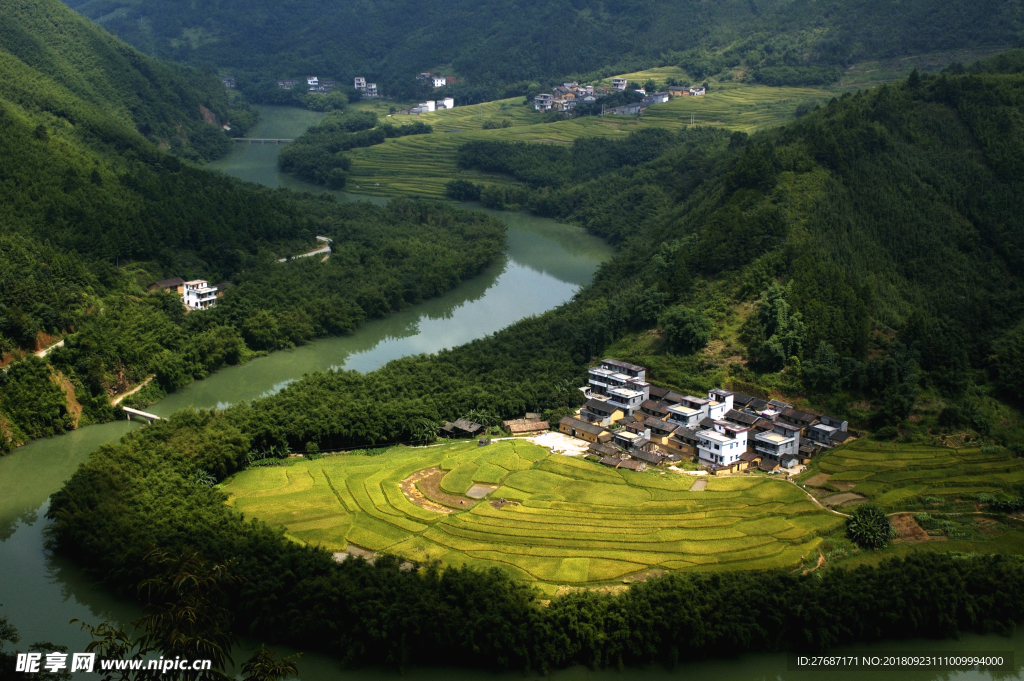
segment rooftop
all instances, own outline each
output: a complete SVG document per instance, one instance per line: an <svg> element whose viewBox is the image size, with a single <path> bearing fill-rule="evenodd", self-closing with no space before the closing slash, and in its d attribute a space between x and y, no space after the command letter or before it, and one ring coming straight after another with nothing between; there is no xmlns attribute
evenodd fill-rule
<svg viewBox="0 0 1024 681"><path fill-rule="evenodd" d="M612 359L606 359L608 358L602 360L602 364L608 365L635 372L645 372L646 370L644 367Z"/></svg>
<svg viewBox="0 0 1024 681"><path fill-rule="evenodd" d="M767 433L758 433L755 437L756 440L767 441L772 444L779 445L790 441L794 438L787 437L773 432Z"/></svg>
<svg viewBox="0 0 1024 681"><path fill-rule="evenodd" d="M590 434L597 435L606 432L606 429L600 426L572 417L567 416L561 419L559 423L567 426L579 431L586 432Z"/></svg>

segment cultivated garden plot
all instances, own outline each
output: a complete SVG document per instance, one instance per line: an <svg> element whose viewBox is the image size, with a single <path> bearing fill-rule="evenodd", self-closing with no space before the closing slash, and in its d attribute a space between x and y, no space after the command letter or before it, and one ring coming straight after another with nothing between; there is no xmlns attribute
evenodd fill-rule
<svg viewBox="0 0 1024 681"><path fill-rule="evenodd" d="M438 560L447 565L503 566L520 578L555 583L606 582L649 569L746 569L795 566L821 542L817 535L837 528L843 519L820 510L798 487L783 481L759 476L707 479L704 491L693 491L694 478L654 469L640 473L610 469L590 461L554 454L525 440L503 440L486 447L464 442L421 448L394 448L375 456L345 455L246 470L223 485L235 510L285 528L288 538L342 552L350 544L419 561ZM479 500L466 495L482 486L497 488Z"/></svg>

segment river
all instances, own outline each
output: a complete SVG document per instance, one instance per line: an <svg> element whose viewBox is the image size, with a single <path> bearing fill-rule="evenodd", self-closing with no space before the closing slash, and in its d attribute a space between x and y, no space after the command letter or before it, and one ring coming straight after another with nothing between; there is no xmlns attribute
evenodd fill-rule
<svg viewBox="0 0 1024 681"><path fill-rule="evenodd" d="M477 277L444 295L381 320L370 321L350 336L326 339L292 350L274 353L238 367L224 369L169 396L150 409L164 416L184 407L219 408L275 392L308 372L338 367L368 372L395 358L452 347L496 331L524 317L538 314L569 300L611 253L605 245L577 228L520 213L493 213L508 225L508 256ZM84 428L66 435L33 442L0 461L0 615L7 615L22 635L22 649L32 642L47 641L67 646L71 652L82 651L89 637L67 622L74 617L95 623L106 617L125 623L140 614L138 607L96 585L66 559L46 553L43 545L47 500L98 445L121 436L137 424L118 422ZM627 681L656 678L728 681L843 678L833 673L787 671L785 655L750 655L731 660L682 663L673 672L660 668L597 672L575 667L551 675L560 681L572 681L610 676ZM212 166L240 178L269 185L324 191L276 172L277 145L237 143L232 155ZM1016 651L1016 676L1001 677L1023 679L1024 635L1009 637L968 637L960 641L887 643L875 646L858 646L858 650L954 652L987 650ZM318 120L322 115L294 109L264 106L262 122L250 133L254 137L291 138ZM384 670L341 671L334 659L307 653L299 664L302 681L394 679L397 674ZM452 669L409 669L404 677L416 681L466 680L486 677L511 676ZM940 672L847 674L850 678L893 679L990 679L980 671L947 673Z"/></svg>

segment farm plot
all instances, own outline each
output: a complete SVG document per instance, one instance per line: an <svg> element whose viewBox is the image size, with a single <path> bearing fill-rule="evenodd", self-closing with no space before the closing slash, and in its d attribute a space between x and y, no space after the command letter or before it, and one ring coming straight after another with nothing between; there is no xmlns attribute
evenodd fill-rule
<svg viewBox="0 0 1024 681"><path fill-rule="evenodd" d="M994 493L1012 488L1024 482L1024 461L1001 449L959 448L899 443L881 443L861 439L816 458L800 479L804 482L862 496L889 510L919 507L923 499L952 498L984 492Z"/></svg>
<svg viewBox="0 0 1024 681"><path fill-rule="evenodd" d="M413 195L428 197L444 197L446 183L457 178L495 184L513 184L509 177L459 169L456 163L458 147L469 140L499 140L571 145L576 138L603 137L621 138L636 130L652 127L677 130L693 121L695 125L722 127L749 132L790 121L801 102L826 101L833 94L826 90L811 88L781 88L742 84L722 84L703 97L680 97L648 108L642 116L590 116L548 122L526 105L520 97L411 116L391 116L385 120L397 125L421 121L434 127L434 133L388 139L383 144L352 150L349 190L357 194L388 196ZM506 128L483 129L484 122L506 120L512 125Z"/></svg>
<svg viewBox="0 0 1024 681"><path fill-rule="evenodd" d="M524 440L506 440L481 448L474 442L422 448L395 448L377 456L336 456L244 471L225 483L229 506L283 528L290 539L340 552L350 544L419 561L438 560L447 565L502 566L520 578L555 583L582 583L607 581L649 569L703 570L746 569L795 565L820 542L818 535L834 529L842 520L817 509L794 485L762 477L702 480L707 488L696 492L693 477L613 470L587 461L551 453ZM451 497L431 511L430 494L460 495L480 486L497 486L484 502L452 505ZM417 482L428 469L441 483L428 487Z"/></svg>

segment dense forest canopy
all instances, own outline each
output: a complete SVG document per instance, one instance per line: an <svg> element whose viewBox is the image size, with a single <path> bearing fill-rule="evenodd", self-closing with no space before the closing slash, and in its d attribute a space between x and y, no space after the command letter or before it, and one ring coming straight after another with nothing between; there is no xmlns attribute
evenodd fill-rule
<svg viewBox="0 0 1024 681"><path fill-rule="evenodd" d="M857 61L933 51L1017 45L1022 33L1020 1L936 2L932 0L847 2L772 0L707 2L656 0L632 2L590 0L528 1L524 3L471 0L408 2L381 0L357 2L297 0L286 2L224 0L199 4L184 0L69 0L68 4L136 46L156 56L230 70L250 96L272 92L274 79L312 74L339 79L346 88L355 76L366 76L391 96L414 97L423 93L414 78L421 71L437 69L460 76L451 93L474 99L474 91L524 93L531 83L556 80L568 75L610 75L655 65L679 64L696 80L729 69L740 69L748 79L766 84L817 85L836 81L841 67Z"/></svg>

